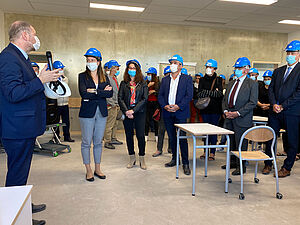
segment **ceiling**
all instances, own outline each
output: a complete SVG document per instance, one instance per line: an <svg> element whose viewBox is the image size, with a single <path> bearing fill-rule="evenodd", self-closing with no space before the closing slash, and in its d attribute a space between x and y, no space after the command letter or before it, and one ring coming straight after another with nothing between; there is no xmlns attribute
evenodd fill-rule
<svg viewBox="0 0 300 225"><path fill-rule="evenodd" d="M218 0L120 0L116 1L100 0L6 0L0 0L0 9L5 12L33 14L40 15L86 18L105 20L135 21L174 24L200 26L204 26L239 29L246 29L262 31L288 33L300 30L300 26L294 25L279 24L278 21L285 19L300 20L300 0L280 0L272 5L268 6L249 4L227 2L223 2ZM144 12L140 13L109 10L97 9L90 9L89 6L90 1L98 3L102 3L131 6L145 7Z"/></svg>

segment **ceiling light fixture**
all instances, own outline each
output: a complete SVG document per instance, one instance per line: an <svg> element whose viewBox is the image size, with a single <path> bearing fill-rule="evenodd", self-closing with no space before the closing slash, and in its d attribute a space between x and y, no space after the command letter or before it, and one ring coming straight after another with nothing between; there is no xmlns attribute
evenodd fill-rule
<svg viewBox="0 0 300 225"><path fill-rule="evenodd" d="M104 9L115 10L127 11L136 12L142 12L146 9L145 8L139 7L128 6L114 5L104 4L94 3L90 3L90 8Z"/></svg>
<svg viewBox="0 0 300 225"><path fill-rule="evenodd" d="M283 21L279 21L278 23L287 24L296 25L300 25L300 21L296 20L281 20Z"/></svg>
<svg viewBox="0 0 300 225"><path fill-rule="evenodd" d="M262 5L270 5L277 2L279 0L219 0L222 1L232 2L241 3L257 4Z"/></svg>

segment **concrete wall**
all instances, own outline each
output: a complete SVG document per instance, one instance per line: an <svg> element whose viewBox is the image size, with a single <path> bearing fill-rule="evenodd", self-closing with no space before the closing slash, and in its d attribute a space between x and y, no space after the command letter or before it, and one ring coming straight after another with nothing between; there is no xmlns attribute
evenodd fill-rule
<svg viewBox="0 0 300 225"><path fill-rule="evenodd" d="M121 74L125 67L124 65L127 60L133 58L137 58L141 62L144 72L148 66L154 66L158 68L158 62L166 62L170 56L176 53L181 54L186 62L197 62L197 71L204 73L204 64L207 59L212 58L216 59L219 64L218 72L229 76L232 72L232 66L237 57L246 56L252 61L261 61L284 62L284 56L283 51L288 39L287 34L250 31L190 26L168 25L143 23L107 21L54 17L14 14L5 14L5 30L7 30L10 24L16 20L25 20L31 23L36 29L41 42L41 51L51 50L55 59L62 60L66 67L66 72L69 77L70 85L74 97L79 97L77 87L77 74L85 69L85 59L83 55L88 48L95 47L99 49L102 53L104 62L115 58L121 65ZM72 129L76 130L79 129L77 118L78 109L74 109L71 113L72 117ZM122 80L122 74L118 78ZM6 36L6 42L8 42L7 35Z"/></svg>
<svg viewBox="0 0 300 225"><path fill-rule="evenodd" d="M296 31L288 34L288 42L290 42L294 40L300 40L300 30L298 31Z"/></svg>
<svg viewBox="0 0 300 225"><path fill-rule="evenodd" d="M5 34L4 19L4 13L0 8L0 50L2 50L5 46L5 38L6 32Z"/></svg>

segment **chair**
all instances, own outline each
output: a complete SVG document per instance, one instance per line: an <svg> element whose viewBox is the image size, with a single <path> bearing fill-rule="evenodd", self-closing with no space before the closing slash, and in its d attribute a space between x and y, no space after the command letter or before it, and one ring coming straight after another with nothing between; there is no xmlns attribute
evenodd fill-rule
<svg viewBox="0 0 300 225"><path fill-rule="evenodd" d="M239 200L244 200L245 197L243 191L243 167L242 162L243 160L252 161L256 161L254 181L255 183L259 183L259 179L257 177L258 163L259 161L272 160L274 165L276 180L276 198L280 200L283 196L279 191L278 170L277 171L276 159L274 151L274 147L276 139L276 136L274 131L271 127L267 126L255 126L245 131L241 138L239 145L238 151L231 151L232 154L239 158L241 175L240 174L241 180L241 191L239 195ZM241 147L244 139L246 139L253 142L266 142L272 140L271 150L272 156L273 157L270 157L263 152L259 150L260 151L241 151ZM229 178L229 173L228 176Z"/></svg>

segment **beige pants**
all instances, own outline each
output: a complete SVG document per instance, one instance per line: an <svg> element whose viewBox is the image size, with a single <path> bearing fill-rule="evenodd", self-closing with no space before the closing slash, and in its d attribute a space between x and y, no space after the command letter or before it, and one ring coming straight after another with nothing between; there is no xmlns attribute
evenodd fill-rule
<svg viewBox="0 0 300 225"><path fill-rule="evenodd" d="M104 135L104 142L106 143L110 142L115 139L116 139L116 132L118 125L118 121L116 120L119 109L120 110L119 106L109 106L108 109L108 115L107 119L105 132Z"/></svg>

